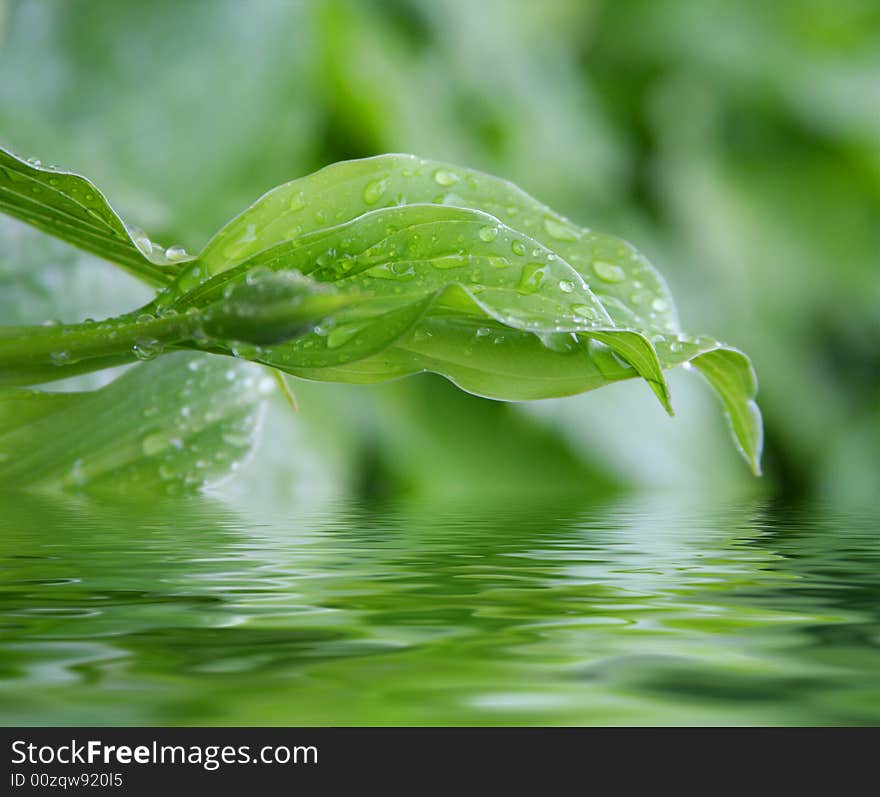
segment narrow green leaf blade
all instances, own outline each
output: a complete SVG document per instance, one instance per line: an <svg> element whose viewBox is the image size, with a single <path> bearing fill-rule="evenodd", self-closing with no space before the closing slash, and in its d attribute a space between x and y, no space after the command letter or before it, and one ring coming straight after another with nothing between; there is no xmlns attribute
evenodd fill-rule
<svg viewBox="0 0 880 797"><path fill-rule="evenodd" d="M763 428L761 414L755 399L757 391L757 381L751 362L742 352L731 348L717 348L697 356L691 361L693 366L699 370L715 390L722 402L729 425L738 448L756 476L761 475L761 455L763 444Z"/></svg>
<svg viewBox="0 0 880 797"><path fill-rule="evenodd" d="M152 285L168 285L177 275L181 263L194 259L178 248L166 249L154 243L139 229L127 226L112 208L99 190L88 180L80 175L22 159L5 149L0 148L0 211L119 265Z"/></svg>

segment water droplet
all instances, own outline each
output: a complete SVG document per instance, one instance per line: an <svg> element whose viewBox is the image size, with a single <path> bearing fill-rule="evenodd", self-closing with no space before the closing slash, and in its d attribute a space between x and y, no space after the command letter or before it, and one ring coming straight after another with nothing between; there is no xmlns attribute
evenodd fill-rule
<svg viewBox="0 0 880 797"><path fill-rule="evenodd" d="M544 268L543 264L537 263L529 263L523 267L518 285L518 290L523 293L533 293L537 291L544 277Z"/></svg>
<svg viewBox="0 0 880 797"><path fill-rule="evenodd" d="M66 364L70 362L70 356L69 352L65 351L57 351L50 354L50 360L53 365L60 366Z"/></svg>
<svg viewBox="0 0 880 797"><path fill-rule="evenodd" d="M525 246L520 240L516 239L511 242L511 248L514 253L521 256L525 254Z"/></svg>
<svg viewBox="0 0 880 797"><path fill-rule="evenodd" d="M447 187L452 185L459 181L459 177L454 172L444 169L437 169L433 175L435 182L442 186Z"/></svg>
<svg viewBox="0 0 880 797"><path fill-rule="evenodd" d="M252 223L247 225L244 233L238 239L226 246L223 250L224 255L230 258L237 259L253 252L258 246L256 234L256 225Z"/></svg>
<svg viewBox="0 0 880 797"><path fill-rule="evenodd" d="M579 236L577 230L567 223L551 217L546 217L543 224L544 228L549 235L557 240L566 241L577 241Z"/></svg>
<svg viewBox="0 0 880 797"><path fill-rule="evenodd" d="M170 246L165 251L165 256L169 261L176 262L180 261L188 257L188 255L184 248L179 246Z"/></svg>
<svg viewBox="0 0 880 797"><path fill-rule="evenodd" d="M510 266L510 262L507 258L499 256L490 256L488 259L489 264L491 267L500 269L502 268L506 268Z"/></svg>
<svg viewBox="0 0 880 797"><path fill-rule="evenodd" d="M482 241L487 242L493 241L497 236L499 231L498 227L489 225L482 227L479 231L479 236Z"/></svg>
<svg viewBox="0 0 880 797"><path fill-rule="evenodd" d="M624 281L626 277L624 270L620 266L601 260L595 260L592 265L594 271L598 278L609 283L618 283Z"/></svg>
<svg viewBox="0 0 880 797"><path fill-rule="evenodd" d="M584 304L574 304L571 309L574 313L590 320L595 320L597 316L595 308Z"/></svg>
<svg viewBox="0 0 880 797"><path fill-rule="evenodd" d="M249 447L251 442L250 438L245 434L233 432L225 432L222 436L223 441L234 447L241 448Z"/></svg>
<svg viewBox="0 0 880 797"><path fill-rule="evenodd" d="M303 209L307 205L303 192L300 191L290 197L289 208L292 211L298 211Z"/></svg>
<svg viewBox="0 0 880 797"><path fill-rule="evenodd" d="M329 333L327 337L327 347L331 349L338 348L353 338L361 329L355 325L350 325L336 328Z"/></svg>
<svg viewBox="0 0 880 797"><path fill-rule="evenodd" d="M275 272L265 265L258 265L248 270L245 276L245 280L248 285L254 285L264 280L273 276Z"/></svg>
<svg viewBox="0 0 880 797"><path fill-rule="evenodd" d="M625 370L633 369L633 365L612 350L611 355L616 362Z"/></svg>
<svg viewBox="0 0 880 797"><path fill-rule="evenodd" d="M364 189L363 196L364 201L368 204L375 204L382 196L385 192L388 186L388 180L386 178L372 181L367 184Z"/></svg>
<svg viewBox="0 0 880 797"><path fill-rule="evenodd" d="M135 341L131 348L132 352L137 359L144 361L150 360L156 357L163 350L163 346L158 340L149 338L142 338Z"/></svg>
<svg viewBox="0 0 880 797"><path fill-rule="evenodd" d="M560 290L565 293L569 293L573 292L574 288L574 284L570 281L566 280L561 280L558 285Z"/></svg>
<svg viewBox="0 0 880 797"><path fill-rule="evenodd" d="M564 353L572 351L577 340L568 333L560 333L540 333L538 336L544 346L552 351L559 353Z"/></svg>
<svg viewBox="0 0 880 797"><path fill-rule="evenodd" d="M68 479L71 484L78 486L82 486L86 484L87 480L87 476L82 458L74 461L68 475Z"/></svg>
<svg viewBox="0 0 880 797"><path fill-rule="evenodd" d="M660 298L656 298L651 302L651 307L657 312L665 312L668 308L668 303L664 300Z"/></svg>
<svg viewBox="0 0 880 797"><path fill-rule="evenodd" d="M178 286L180 290L185 292L191 290L199 284L207 275L199 265L196 265L185 271L178 281Z"/></svg>
<svg viewBox="0 0 880 797"><path fill-rule="evenodd" d="M491 334L491 330L486 327L481 327L476 330L476 337L480 338L487 336Z"/></svg>
<svg viewBox="0 0 880 797"><path fill-rule="evenodd" d="M414 342L424 342L428 340L433 337L432 333L429 331L418 327L413 334L413 338L412 338Z"/></svg>

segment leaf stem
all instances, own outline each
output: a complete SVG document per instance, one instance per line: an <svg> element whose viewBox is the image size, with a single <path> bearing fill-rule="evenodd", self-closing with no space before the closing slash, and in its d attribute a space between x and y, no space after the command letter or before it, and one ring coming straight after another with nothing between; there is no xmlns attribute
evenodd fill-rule
<svg viewBox="0 0 880 797"><path fill-rule="evenodd" d="M153 357L168 347L198 335L203 318L200 312L155 317L131 314L98 322L34 326L0 327L0 386L20 386L61 379L77 374Z"/></svg>

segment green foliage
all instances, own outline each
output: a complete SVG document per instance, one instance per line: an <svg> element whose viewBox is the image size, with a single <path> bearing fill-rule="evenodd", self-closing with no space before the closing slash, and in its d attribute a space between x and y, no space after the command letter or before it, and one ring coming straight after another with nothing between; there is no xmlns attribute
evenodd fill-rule
<svg viewBox="0 0 880 797"><path fill-rule="evenodd" d="M638 375L643 377L671 413L671 403L663 369L691 363L705 374L722 399L739 449L758 473L762 429L754 397L756 385L749 361L739 352L710 339L685 336L678 326L672 299L662 279L642 255L618 239L580 228L507 182L473 171L400 154L340 163L271 191L218 232L197 258L147 257L154 248L138 243L89 182L9 156L10 207L15 216L122 265L145 279L168 284L147 307L106 321L38 328L8 327L0 331L1 385L34 384L184 348L235 355L309 379L345 382L374 382L425 371L440 373L472 393L504 400L547 398L582 392ZM40 216L31 208L25 187L38 187ZM96 219L107 225L103 238L97 236Z"/></svg>
<svg viewBox="0 0 880 797"><path fill-rule="evenodd" d="M173 279L175 264L192 259L179 247L164 248L152 242L138 228L125 225L95 186L84 177L50 166L44 166L38 161L25 161L0 147L0 210L81 248L111 260L151 284L162 285Z"/></svg>

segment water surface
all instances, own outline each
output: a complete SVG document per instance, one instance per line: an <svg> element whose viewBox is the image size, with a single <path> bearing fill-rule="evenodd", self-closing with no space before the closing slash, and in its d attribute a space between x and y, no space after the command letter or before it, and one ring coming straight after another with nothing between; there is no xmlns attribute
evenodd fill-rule
<svg viewBox="0 0 880 797"><path fill-rule="evenodd" d="M878 514L772 507L756 502L722 507L647 498L628 498L604 506L490 507L364 507L340 504L259 512L203 497L137 506L9 493L0 496L0 720L4 724L879 724L880 720L880 541Z"/></svg>

